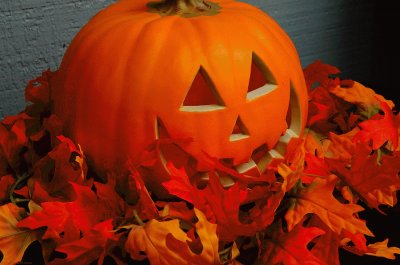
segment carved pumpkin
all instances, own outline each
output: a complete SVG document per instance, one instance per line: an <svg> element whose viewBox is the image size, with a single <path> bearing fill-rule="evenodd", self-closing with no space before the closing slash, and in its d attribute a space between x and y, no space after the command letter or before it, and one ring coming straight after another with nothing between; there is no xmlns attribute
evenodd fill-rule
<svg viewBox="0 0 400 265"><path fill-rule="evenodd" d="M87 156L99 171L118 169L128 159L137 162L144 150L158 138L161 130L172 138L192 138L190 142L180 147L201 162L204 154L230 162L241 172L255 170L262 171L270 157L282 155L289 139L302 133L307 113L307 98L305 84L297 53L290 39L272 19L260 10L248 4L229 0L218 0L211 2L200 0L175 0L149 4L142 0L121 0L100 12L82 29L72 42L52 83L52 96L54 111L65 123L66 133L81 145ZM253 158L260 150L264 150L263 157Z"/></svg>

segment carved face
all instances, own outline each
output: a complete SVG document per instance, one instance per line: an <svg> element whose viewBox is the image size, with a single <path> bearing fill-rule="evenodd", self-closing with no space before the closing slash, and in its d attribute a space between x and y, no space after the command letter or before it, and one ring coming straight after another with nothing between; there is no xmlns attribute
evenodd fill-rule
<svg viewBox="0 0 400 265"><path fill-rule="evenodd" d="M192 141L180 146L187 152L194 156L201 162L205 154L219 159L228 165L236 168L239 172L256 176L263 172L271 158L283 156L287 144L292 137L296 137L301 134L302 126L302 117L297 90L286 76L282 75L278 65L263 59L253 51L246 61L240 61L230 67L221 68L202 65L193 73L191 83L187 83L187 89L176 89L180 92L173 96L177 101L170 99L170 111L162 110L156 120L156 138L192 138ZM161 150L162 160L180 163L176 155L179 151L170 147ZM232 79L222 79L217 75L222 72ZM235 67L239 68L241 76L234 72ZM224 64L220 60L215 64ZM224 184L229 185L228 178ZM214 69L209 71L205 69Z"/></svg>
<svg viewBox="0 0 400 265"><path fill-rule="evenodd" d="M241 171L257 169L262 171L271 156L281 156L289 139L300 134L305 122L307 103L306 89L297 54L290 40L274 21L258 9L241 2L219 1L220 11L216 15L186 18L175 16L161 16L156 13L146 12L146 1L119 1L99 14L84 27L71 44L52 83L53 91L54 112L65 122L66 133L82 146L89 159L99 172L118 169L128 159L137 162L147 147L167 134L172 138L192 138L191 142L179 146L200 161L204 158L204 154L226 161ZM163 150L163 157L168 160L171 155L169 150ZM157 176L152 175L156 182L160 182Z"/></svg>

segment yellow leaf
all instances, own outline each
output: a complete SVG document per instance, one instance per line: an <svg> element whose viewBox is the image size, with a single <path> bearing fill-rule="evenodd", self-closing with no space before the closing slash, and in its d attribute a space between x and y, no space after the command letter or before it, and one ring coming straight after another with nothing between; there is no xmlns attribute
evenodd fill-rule
<svg viewBox="0 0 400 265"><path fill-rule="evenodd" d="M218 249L218 238L216 234L216 229L217 225L209 223L203 213L195 208L195 213L199 221L195 225L196 230L202 245L202 250L200 254L193 253L188 244L192 241L188 236L181 228L177 219L166 221L158 221L154 219L150 221L143 226L134 226L130 232L125 247L133 259L142 259L147 257L152 265L212 265L220 264Z"/></svg>
<svg viewBox="0 0 400 265"><path fill-rule="evenodd" d="M387 246L388 242L388 239L386 239L386 240L372 244L370 244L369 243L368 248L375 252L367 253L365 254L368 255L380 257L384 257L385 258L394 260L396 258L394 254L399 254L400 256L400 248L394 247L389 247Z"/></svg>
<svg viewBox="0 0 400 265"><path fill-rule="evenodd" d="M22 258L25 251L30 244L37 239L36 232L26 229L17 228L17 224L23 217L25 213L24 209L18 207L14 204L10 203L0 207L0 249L4 256L1 262L2 265L9 265L18 263Z"/></svg>

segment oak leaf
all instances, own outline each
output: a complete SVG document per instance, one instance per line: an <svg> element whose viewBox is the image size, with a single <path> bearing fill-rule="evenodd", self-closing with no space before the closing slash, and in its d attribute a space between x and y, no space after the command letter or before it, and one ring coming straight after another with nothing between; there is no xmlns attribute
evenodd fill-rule
<svg viewBox="0 0 400 265"><path fill-rule="evenodd" d="M21 261L22 258L25 251L31 243L39 238L39 234L34 231L27 229L17 227L17 223L23 218L24 218L26 214L25 210L16 206L15 204L10 203L0 207L0 250L3 254L3 259L0 263L6 265L11 265Z"/></svg>
<svg viewBox="0 0 400 265"><path fill-rule="evenodd" d="M82 238L62 245L56 248L57 251L64 253L67 255L65 259L56 259L48 264L54 265L59 264L89 264L93 261L98 260L97 264L103 264L104 259L107 254L109 250L108 243L118 240L113 231L112 219L109 220L99 223L89 230L85 231Z"/></svg>
<svg viewBox="0 0 400 265"><path fill-rule="evenodd" d="M147 257L152 265L215 265L219 264L218 242L218 238L216 234L217 225L209 223L203 213L195 208L195 213L198 219L195 228L202 245L201 253L197 254L193 253L187 242L193 241L180 227L179 220L175 219L167 221L158 221L154 219L141 226L134 225L129 234L125 246L126 249L133 259L143 259Z"/></svg>
<svg viewBox="0 0 400 265"><path fill-rule="evenodd" d="M231 241L235 240L238 236L250 236L259 231L266 228L274 220L275 212L283 196L283 191L273 192L263 189L264 199L259 198L252 209L249 211L250 215L246 219L246 223L242 223L240 219L240 207L246 201L249 191L241 187L237 182L232 186L226 189L222 185L217 175L211 171L209 174L209 181L207 186L201 190L191 184L184 168L178 169L170 162L167 166L171 174L171 180L163 183L164 187L172 194L191 203L197 208L204 212L211 221L218 224L217 233L221 240Z"/></svg>
<svg viewBox="0 0 400 265"><path fill-rule="evenodd" d="M6 166L11 166L13 170L18 170L21 163L20 158L21 152L23 148L27 146L28 142L28 138L26 132L27 127L25 121L31 119L27 114L23 113L17 115L8 117L0 123L0 149L1 161L2 167Z"/></svg>
<svg viewBox="0 0 400 265"><path fill-rule="evenodd" d="M381 101L381 108L385 115L377 114L375 115L368 120L363 122L359 123L359 127L361 127L361 131L353 138L353 141L367 142L372 141L372 147L374 150L378 149L382 146L388 141L390 141L392 145L394 150L396 150L398 145L398 141L399 137L398 132L399 125L398 120L387 103Z"/></svg>
<svg viewBox="0 0 400 265"><path fill-rule="evenodd" d="M50 79L53 74L50 70L48 70L43 72L41 76L29 81L25 89L25 100L36 104L47 105L49 104L50 96L50 92L49 85Z"/></svg>
<svg viewBox="0 0 400 265"><path fill-rule="evenodd" d="M396 259L395 254L396 254L400 255L400 248L396 247L389 247L387 246L388 242L388 239L385 239L384 241L371 244L368 245L368 249L371 251L365 254L367 255L381 257L382 257L393 260Z"/></svg>
<svg viewBox="0 0 400 265"><path fill-rule="evenodd" d="M120 201L114 198L115 194L104 195L100 192L101 195L98 195L92 191L90 187L82 186L72 183L71 184L75 191L75 200L71 202L44 202L41 204L42 210L31 214L30 216L22 220L18 223L18 227L25 227L33 230L43 227L47 227L46 232L43 237L58 240L66 225L71 217L74 225L81 231L88 231L95 225L106 220L120 212ZM98 184L97 187L102 188ZM105 203L106 199L109 202Z"/></svg>
<svg viewBox="0 0 400 265"><path fill-rule="evenodd" d="M258 261L257 265L266 264L279 264L302 265L323 265L325 264L308 250L307 245L315 238L325 233L322 230L316 227L307 228L303 227L301 222L290 231L286 233L283 231L281 223L277 223L268 230L265 240L262 244L261 256Z"/></svg>
<svg viewBox="0 0 400 265"><path fill-rule="evenodd" d="M359 106L369 113L377 112L375 110L380 108L380 102L386 102L390 108L394 107L393 101L389 100L385 100L383 96L375 93L375 91L355 81L352 87L344 87L338 86L330 88L330 93L331 93L345 100L346 101Z"/></svg>
<svg viewBox="0 0 400 265"><path fill-rule="evenodd" d="M308 220L306 227L316 227L322 229L325 233L312 242L316 243L315 244L311 251L312 254L323 262L323 264L336 265L340 264L339 258L340 236L334 232L323 222L321 220L318 216L314 215Z"/></svg>
<svg viewBox="0 0 400 265"><path fill-rule="evenodd" d="M75 145L70 139L61 135L56 137L58 143L48 154L37 162L34 167L34 174L31 179L39 181L41 187L45 189L50 196L57 197L61 200L71 200L74 193L74 188L71 183L76 183L82 185L91 185L91 181L86 180L87 167L83 152L80 147Z"/></svg>
<svg viewBox="0 0 400 265"><path fill-rule="evenodd" d="M400 181L398 174L400 171L400 153L396 152L392 155L384 155L378 165L378 153L371 154L371 148L362 144L358 144L355 149L350 166L348 161L342 161L334 159L326 159L326 160L330 167L331 171L335 172L338 177L351 188L351 190L369 205L369 206L378 209L379 204L385 204L393 207L396 199L395 189L400 188Z"/></svg>
<svg viewBox="0 0 400 265"><path fill-rule="evenodd" d="M339 74L340 70L337 68L333 66L326 64L319 60L318 60L313 63L307 66L304 70L304 74L306 82L307 87L310 91L314 84L320 85L323 84L327 80L329 76Z"/></svg>
<svg viewBox="0 0 400 265"><path fill-rule="evenodd" d="M9 192L10 192L11 187L15 182L15 178L10 175L3 175L5 176L0 176L0 203L2 203L8 200L10 196Z"/></svg>
<svg viewBox="0 0 400 265"><path fill-rule="evenodd" d="M317 178L310 184L307 186L303 186L302 182L298 182L298 185L289 191L289 208L285 214L285 218L289 231L302 220L305 215L311 213L315 214L333 231L338 234L345 230L355 233L360 232L372 236L372 232L368 229L363 221L355 217L354 214L363 210L361 206L354 204L341 204L333 195L333 190L338 179L336 176L332 175L325 179Z"/></svg>
<svg viewBox="0 0 400 265"><path fill-rule="evenodd" d="M332 132L328 133L329 140L326 141L330 144L328 144L326 155L327 157L345 161L350 161L355 151L355 144L352 140L357 133L359 132L359 128L356 128L351 131L344 134L342 134L338 135Z"/></svg>

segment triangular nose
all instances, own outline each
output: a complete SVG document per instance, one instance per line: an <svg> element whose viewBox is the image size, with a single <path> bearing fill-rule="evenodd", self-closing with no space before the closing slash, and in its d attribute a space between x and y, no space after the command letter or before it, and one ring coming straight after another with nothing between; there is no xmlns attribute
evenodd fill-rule
<svg viewBox="0 0 400 265"><path fill-rule="evenodd" d="M249 133L246 127L240 117L239 115L238 118L237 118L231 134L230 137L230 141L237 141L249 137Z"/></svg>

